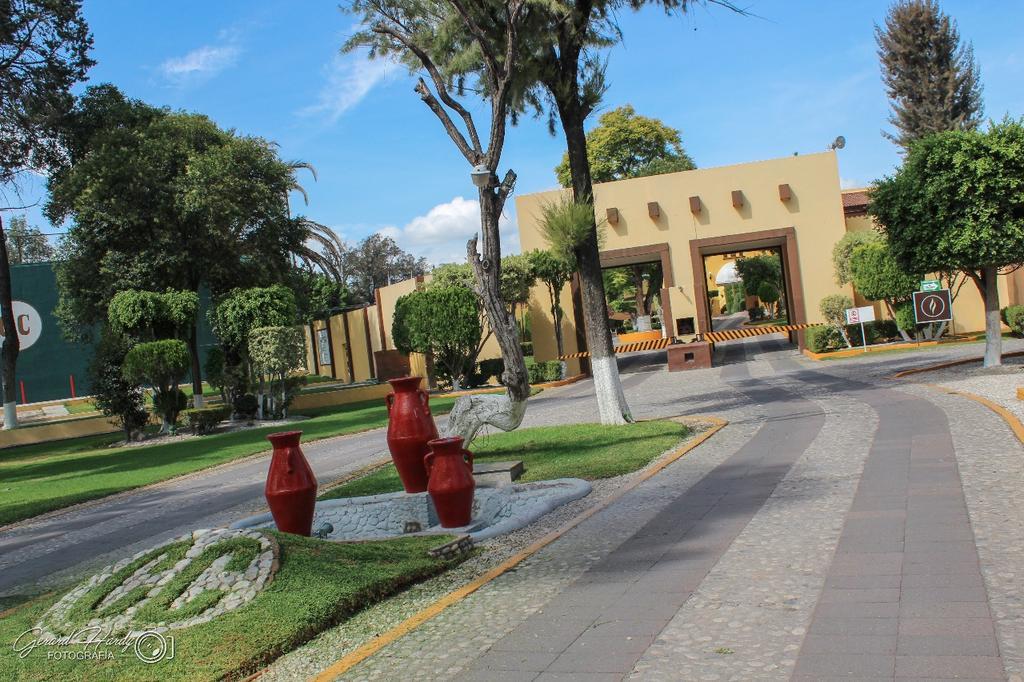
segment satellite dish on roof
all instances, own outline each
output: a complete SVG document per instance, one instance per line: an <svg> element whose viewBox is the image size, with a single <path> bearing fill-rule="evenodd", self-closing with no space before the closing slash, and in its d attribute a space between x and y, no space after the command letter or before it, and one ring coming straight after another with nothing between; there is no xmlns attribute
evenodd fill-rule
<svg viewBox="0 0 1024 682"><path fill-rule="evenodd" d="M845 147L846 141L844 136L839 135L830 146L831 150L843 149Z"/></svg>

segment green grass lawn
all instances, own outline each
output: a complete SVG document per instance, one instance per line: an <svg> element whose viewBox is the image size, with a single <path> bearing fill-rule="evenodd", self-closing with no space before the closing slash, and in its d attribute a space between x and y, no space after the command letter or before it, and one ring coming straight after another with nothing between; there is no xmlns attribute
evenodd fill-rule
<svg viewBox="0 0 1024 682"><path fill-rule="evenodd" d="M111 661L47 660L46 647L40 647L25 658L19 658L12 645L21 633L35 625L44 611L58 598L54 595L19 607L0 621L0 680L152 680L156 681L240 679L345 619L409 585L439 573L458 562L431 558L426 551L452 539L445 536L405 538L379 542L341 544L276 533L281 549L281 566L272 582L248 604L206 623L166 633L174 637L175 658L151 664L141 663L130 649ZM82 645L52 649L66 651L84 649Z"/></svg>
<svg viewBox="0 0 1024 682"><path fill-rule="evenodd" d="M90 401L83 401L85 402L65 403L64 405L69 414L81 414L93 412L96 412L96 406Z"/></svg>
<svg viewBox="0 0 1024 682"><path fill-rule="evenodd" d="M288 427L259 427L176 442L129 448L109 448L123 438L116 433L0 450L0 524L6 524L74 504L146 485L268 450L267 434L289 428L303 430L303 442L381 427L387 425L387 413L383 399L335 407L309 409L302 412L312 418ZM455 399L433 398L430 403L435 414L443 414L451 409Z"/></svg>
<svg viewBox="0 0 1024 682"><path fill-rule="evenodd" d="M756 327L767 326L777 326L789 324L788 318L783 316L783 317L754 321L743 322L744 326Z"/></svg>
<svg viewBox="0 0 1024 682"><path fill-rule="evenodd" d="M640 469L662 453L678 444L690 434L689 426L673 421L663 420L643 422L622 426L604 426L596 424L585 424L522 429L478 438L471 447L476 462L522 460L526 471L520 481L525 482L567 477L581 478L591 480L616 476ZM388 466L324 493L322 499L368 495L399 491L402 487L394 466Z"/></svg>

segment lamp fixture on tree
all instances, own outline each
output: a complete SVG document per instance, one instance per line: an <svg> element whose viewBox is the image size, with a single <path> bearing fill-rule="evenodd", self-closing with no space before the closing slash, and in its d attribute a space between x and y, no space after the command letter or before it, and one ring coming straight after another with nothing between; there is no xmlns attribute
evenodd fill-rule
<svg viewBox="0 0 1024 682"><path fill-rule="evenodd" d="M490 169L484 164L479 164L474 166L471 172L471 178L474 186L481 189L489 187L493 182L493 175Z"/></svg>

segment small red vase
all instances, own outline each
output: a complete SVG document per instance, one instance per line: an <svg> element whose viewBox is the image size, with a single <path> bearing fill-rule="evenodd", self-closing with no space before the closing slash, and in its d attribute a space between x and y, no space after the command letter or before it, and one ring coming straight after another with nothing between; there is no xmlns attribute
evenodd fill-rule
<svg viewBox="0 0 1024 682"><path fill-rule="evenodd" d="M429 407L429 394L420 388L421 377L404 377L388 380L394 391L386 397L389 419L387 438L388 447L406 493L419 493L427 490L428 479L423 460L429 450L428 441L438 438L438 432Z"/></svg>
<svg viewBox="0 0 1024 682"><path fill-rule="evenodd" d="M300 447L301 430L269 434L267 438L273 446L273 453L265 488L265 495L278 531L306 536L311 534L317 488L317 480Z"/></svg>
<svg viewBox="0 0 1024 682"><path fill-rule="evenodd" d="M473 474L473 454L462 447L464 438L457 436L433 440L429 442L430 451L424 459L429 478L428 492L433 502L442 527L453 528L470 525L475 486Z"/></svg>

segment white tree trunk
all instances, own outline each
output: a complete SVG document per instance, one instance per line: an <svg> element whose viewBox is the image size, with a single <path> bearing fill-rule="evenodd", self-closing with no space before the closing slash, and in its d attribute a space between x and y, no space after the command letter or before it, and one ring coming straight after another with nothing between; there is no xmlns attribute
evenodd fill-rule
<svg viewBox="0 0 1024 682"><path fill-rule="evenodd" d="M986 344L983 367L994 367L1002 365L1001 356L1002 339L997 276L998 272L996 267L991 266L984 268L983 273L985 289L984 294L986 326Z"/></svg>
<svg viewBox="0 0 1024 682"><path fill-rule="evenodd" d="M14 429L18 427L18 421L16 408L17 404L16 402L5 402L3 406L4 414L4 424L3 429L6 430Z"/></svg>
<svg viewBox="0 0 1024 682"><path fill-rule="evenodd" d="M204 404L204 396L200 393L194 393L193 398L193 409L199 409L203 408Z"/></svg>
<svg viewBox="0 0 1024 682"><path fill-rule="evenodd" d="M613 355L608 357L596 358L591 358L591 368L601 423L605 425L620 425L633 421L622 389L616 359Z"/></svg>
<svg viewBox="0 0 1024 682"><path fill-rule="evenodd" d="M468 447L484 425L489 425L504 431L514 430L521 424L525 414L527 402L513 400L509 395L479 394L458 398L449 417L445 436L461 436L464 441L464 447Z"/></svg>

